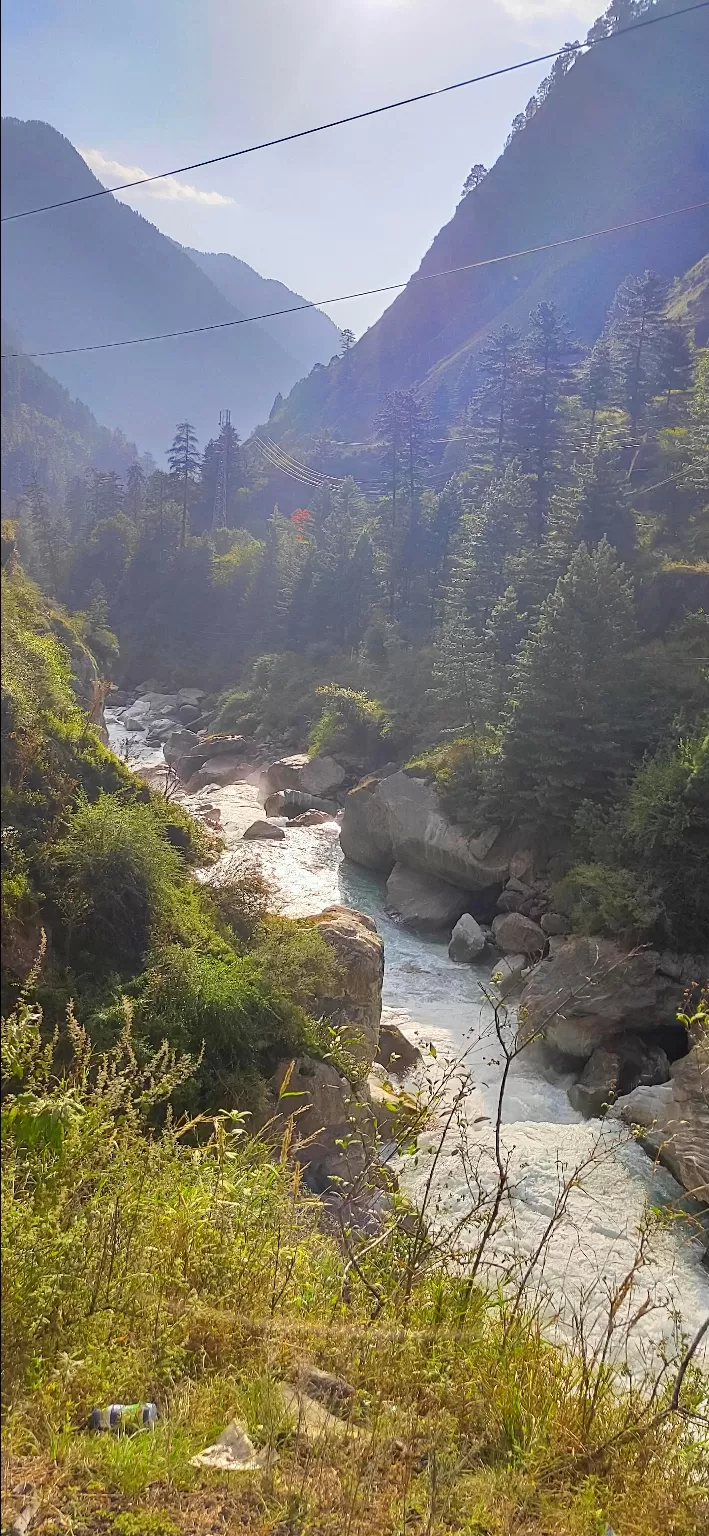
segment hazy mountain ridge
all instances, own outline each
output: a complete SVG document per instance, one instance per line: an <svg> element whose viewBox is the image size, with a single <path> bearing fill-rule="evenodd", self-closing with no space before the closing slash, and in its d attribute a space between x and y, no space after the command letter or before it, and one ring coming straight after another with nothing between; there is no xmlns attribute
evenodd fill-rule
<svg viewBox="0 0 709 1536"><path fill-rule="evenodd" d="M422 260L416 278L651 215L709 199L709 120L705 66L709 51L709 14L701 11L604 43L579 59L473 193L463 199ZM269 429L274 436L304 436L330 426L340 435L359 437L370 432L383 396L394 388L420 387L425 395L443 381L454 388L463 362L483 341L487 332L505 322L525 330L529 311L540 299L553 299L585 342L595 339L615 288L627 273L651 267L670 279L692 267L706 252L709 241L709 209L476 271L411 283L350 353L346 389L340 364L299 383ZM675 0L668 0L658 11L676 9Z"/></svg>
<svg viewBox="0 0 709 1536"><path fill-rule="evenodd" d="M3 313L10 326L19 332L29 353L234 321L243 314L179 246L132 209L108 196L6 224L3 256ZM253 325L134 347L46 359L46 368L105 421L122 427L144 447L161 454L171 438L175 421L189 415L203 441L215 430L220 408L228 406L239 431L247 431L270 410L275 394L288 390L302 371L300 363L262 327ZM3 120L3 214L99 190L101 184L68 140L46 123Z"/></svg>
<svg viewBox="0 0 709 1536"><path fill-rule="evenodd" d="M10 497L22 495L34 476L55 500L63 495L71 477L90 467L123 475L139 457L137 448L122 432L101 426L87 407L28 357L7 355L23 351L18 338L3 326L2 337L2 453L3 493Z"/></svg>
<svg viewBox="0 0 709 1536"><path fill-rule="evenodd" d="M309 302L277 280L264 278L239 257L223 252L204 252L188 247L182 248L230 302L245 314L254 314ZM259 321L259 328L268 334L297 361L302 374L308 373L316 363L326 363L339 351L341 332L330 318L317 308L298 313Z"/></svg>

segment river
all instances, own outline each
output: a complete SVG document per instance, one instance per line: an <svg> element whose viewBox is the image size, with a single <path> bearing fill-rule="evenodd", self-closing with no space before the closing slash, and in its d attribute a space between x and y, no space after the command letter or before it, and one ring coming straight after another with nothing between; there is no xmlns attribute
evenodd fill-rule
<svg viewBox="0 0 709 1536"><path fill-rule="evenodd" d="M632 1266L641 1224L649 1222L652 1235L628 1305L639 1306L648 1296L654 1304L636 1330L631 1359L681 1330L691 1337L709 1311L709 1274L701 1262L704 1244L698 1222L705 1219L665 1169L653 1165L640 1146L615 1121L584 1121L569 1105L566 1080L550 1080L541 1061L525 1051L511 1071L502 1107L502 1140L512 1193L506 1223L488 1251L492 1264L504 1265L512 1252L523 1266L535 1251L552 1216L560 1189L575 1169L582 1169L535 1272L562 1332L571 1329L574 1310L582 1303L601 1329L609 1294ZM432 1081L440 1078L445 1062L464 1060L467 1088L461 1111L440 1153L438 1126L419 1139L418 1157L401 1160L400 1183L415 1201L423 1199L432 1159L438 1153L428 1214L434 1222L455 1223L470 1198L463 1165L478 1155L484 1182L493 1177L492 1140L502 1067L492 1010L483 992L490 970L451 963L445 943L409 933L385 914L382 881L342 858L336 821L310 827L289 827L284 842L241 842L244 829L261 815L255 778L207 793L208 804L219 807L228 860L237 848L258 862L273 888L280 911L293 916L315 914L336 903L353 907L373 917L386 947L382 1018L395 1023L422 1049ZM163 763L162 751L136 744L136 734L130 740L129 759L134 766ZM111 745L125 756L126 742L119 715L106 711ZM468 1158L461 1157L461 1140L468 1148Z"/></svg>

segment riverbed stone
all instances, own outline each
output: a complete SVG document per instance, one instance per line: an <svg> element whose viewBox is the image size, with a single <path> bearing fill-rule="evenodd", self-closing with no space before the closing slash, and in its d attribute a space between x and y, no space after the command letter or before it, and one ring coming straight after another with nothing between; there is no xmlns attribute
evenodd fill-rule
<svg viewBox="0 0 709 1536"><path fill-rule="evenodd" d="M272 794L287 789L299 789L301 785L301 772L309 761L308 754L293 754L293 755L279 759L268 766L261 775L260 790L263 800Z"/></svg>
<svg viewBox="0 0 709 1536"><path fill-rule="evenodd" d="M338 809L335 802L311 795L302 790L291 789L277 791L267 797L264 803L264 809L267 816L298 816L307 811L319 811L327 814L328 819L335 818Z"/></svg>
<svg viewBox="0 0 709 1536"><path fill-rule="evenodd" d="M179 773L181 760L189 756L192 757L200 751L200 743L196 733L184 727L172 730L167 738L163 748L165 759L169 766ZM206 759L208 753L204 751L201 755L200 766Z"/></svg>
<svg viewBox="0 0 709 1536"><path fill-rule="evenodd" d="M555 948L548 959L534 969L521 997L521 1028L523 1037L542 1031L548 1043L564 1054L586 1061L597 1046L621 1032L647 1033L675 1022L683 997L682 987L656 971L657 955L648 949L629 953L612 940L573 936Z"/></svg>
<svg viewBox="0 0 709 1536"><path fill-rule="evenodd" d="M332 798L345 782L346 774L344 767L332 757L325 755L312 757L301 769L299 788L319 798Z"/></svg>
<svg viewBox="0 0 709 1536"><path fill-rule="evenodd" d="M619 1097L630 1093L639 1086L651 1086L666 1083L670 1077L670 1065L665 1052L659 1044L647 1043L636 1035L619 1035L596 1048L587 1062L579 1080L569 1090L568 1095L571 1105L587 1118L598 1117Z"/></svg>
<svg viewBox="0 0 709 1536"><path fill-rule="evenodd" d="M531 919L518 912L509 912L495 918L492 925L494 942L503 954L515 954L524 953L529 956L540 956L545 950L547 941L544 933L538 924Z"/></svg>
<svg viewBox="0 0 709 1536"><path fill-rule="evenodd" d="M420 931L436 931L452 927L462 915L467 903L467 895L457 887L430 875L397 863L387 879L385 909L399 918L406 927Z"/></svg>
<svg viewBox="0 0 709 1536"><path fill-rule="evenodd" d="M286 835L284 829L274 822L261 819L253 822L242 834L244 840L284 840Z"/></svg>
<svg viewBox="0 0 709 1536"><path fill-rule="evenodd" d="M619 1098L610 1111L611 1116L628 1125L641 1127L644 1132L642 1141L651 1156L657 1157L694 1198L709 1204L709 1044L706 1040L696 1044L687 1055L672 1065L670 1082L660 1086L637 1088L627 1096Z"/></svg>
<svg viewBox="0 0 709 1536"><path fill-rule="evenodd" d="M524 974L529 966L529 957L524 954L510 954L501 957L494 965L490 977L490 985L494 992L499 998L503 999L520 988L523 983Z"/></svg>
<svg viewBox="0 0 709 1536"><path fill-rule="evenodd" d="M451 959L460 963L471 963L479 957L485 949L487 942L486 937L476 920L470 913L464 913L458 920L453 930L448 948L448 954Z"/></svg>
<svg viewBox="0 0 709 1536"><path fill-rule="evenodd" d="M397 862L457 886L466 891L483 891L503 884L509 873L509 861L515 847L515 837L494 827L487 828L474 838L469 838L443 814L433 785L414 774L398 771L383 779L373 776L360 783L345 798L340 840L343 853L354 862L389 873Z"/></svg>
<svg viewBox="0 0 709 1536"><path fill-rule="evenodd" d="M332 906L313 919L324 940L334 952L339 972L328 994L317 999L317 1013L328 1018L341 1033L343 1042L359 1062L370 1068L377 1052L381 1015L381 999L384 970L384 945L373 920L366 915L343 906Z"/></svg>
<svg viewBox="0 0 709 1536"><path fill-rule="evenodd" d="M307 1186L318 1194L333 1187L340 1191L354 1183L363 1173L373 1154L376 1141L375 1117L363 1094L358 1094L352 1086L330 1063L316 1060L306 1055L279 1064L271 1082L277 1105L274 1119L284 1122L293 1115L293 1136L289 1154L302 1165ZM279 1099L283 1090L294 1097Z"/></svg>
<svg viewBox="0 0 709 1536"><path fill-rule="evenodd" d="M398 1026L390 1022L383 1022L380 1027L376 1061L382 1067L400 1080L404 1078L422 1062L421 1052L416 1045L412 1043Z"/></svg>

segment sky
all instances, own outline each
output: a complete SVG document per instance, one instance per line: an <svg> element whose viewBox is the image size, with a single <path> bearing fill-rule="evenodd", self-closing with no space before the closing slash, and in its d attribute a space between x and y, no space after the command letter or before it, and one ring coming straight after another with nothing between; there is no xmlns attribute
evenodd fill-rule
<svg viewBox="0 0 709 1536"><path fill-rule="evenodd" d="M213 155L502 66L583 38L605 0L121 0L3 0L3 113L47 121L73 141L106 186ZM121 195L165 233L200 250L229 252L313 300L405 279L414 271L439 228L451 218L471 164L491 165L501 152L510 125L550 66L539 65L513 75L231 162ZM359 334L375 321L392 297L380 296L332 306L331 318Z"/></svg>

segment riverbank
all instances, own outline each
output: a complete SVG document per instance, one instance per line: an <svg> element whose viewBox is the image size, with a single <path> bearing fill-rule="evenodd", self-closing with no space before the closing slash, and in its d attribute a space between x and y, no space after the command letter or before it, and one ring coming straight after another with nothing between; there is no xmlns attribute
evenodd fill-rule
<svg viewBox="0 0 709 1536"><path fill-rule="evenodd" d="M559 1311L561 1330L568 1334L581 1299L598 1286L599 1324L607 1287L620 1283L632 1266L641 1227L647 1216L654 1231L636 1286L659 1303L638 1329L638 1349L672 1339L679 1325L691 1336L709 1310L709 1278L702 1264L704 1215L663 1168L654 1166L633 1136L615 1122L583 1119L567 1100L572 1074L551 1073L534 1048L517 1058L508 1076L501 1111L503 1156L509 1159L509 1197L505 1218L490 1247L490 1260L500 1267L511 1261L524 1266L536 1252L565 1186L577 1168L584 1171L568 1192L564 1213L547 1241L542 1287L548 1317ZM421 1138L418 1163L405 1158L398 1170L403 1189L419 1204L425 1193L433 1156L437 1161L430 1215L450 1226L473 1197L460 1146L464 1141L488 1191L495 1181L494 1134L503 1065L491 1007L484 992L491 972L451 962L444 941L410 932L385 911L385 880L343 859L337 819L316 826L289 826L282 842L243 843L243 832L261 812L258 784L263 765L244 765L244 780L185 796L190 809L209 804L218 810L227 861L235 851L257 862L288 916L312 915L339 903L372 916L385 943L382 1020L396 1024L424 1052L425 1074L434 1090L450 1062L462 1062L463 1091L446 1143L439 1152L440 1130L448 1112L442 1103L438 1123ZM109 732L115 745L121 745L121 721L108 711Z"/></svg>

